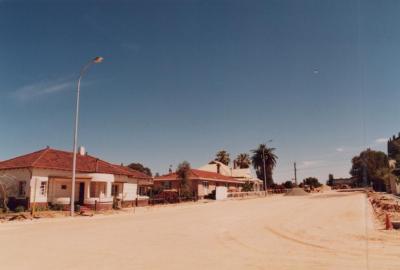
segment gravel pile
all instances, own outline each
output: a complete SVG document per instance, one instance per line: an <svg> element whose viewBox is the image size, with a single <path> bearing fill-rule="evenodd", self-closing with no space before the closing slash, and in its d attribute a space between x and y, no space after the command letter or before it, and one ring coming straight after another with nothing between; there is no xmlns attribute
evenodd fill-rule
<svg viewBox="0 0 400 270"><path fill-rule="evenodd" d="M284 195L287 196L306 196L310 194L308 193L301 188L297 187L293 188L289 191L289 192Z"/></svg>

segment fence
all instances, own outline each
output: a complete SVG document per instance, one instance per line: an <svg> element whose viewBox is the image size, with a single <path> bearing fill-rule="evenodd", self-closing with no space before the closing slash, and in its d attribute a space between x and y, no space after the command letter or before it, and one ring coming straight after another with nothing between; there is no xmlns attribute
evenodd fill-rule
<svg viewBox="0 0 400 270"><path fill-rule="evenodd" d="M266 196L266 195L265 191L254 191L250 192L228 192L227 197L230 198L236 198L253 197L259 197Z"/></svg>
<svg viewBox="0 0 400 270"><path fill-rule="evenodd" d="M261 197L270 195L275 194L282 194L286 193L290 191L290 189L269 189L268 188L267 193L264 191L260 191L242 192L228 192L227 197L230 198L236 198L255 197Z"/></svg>

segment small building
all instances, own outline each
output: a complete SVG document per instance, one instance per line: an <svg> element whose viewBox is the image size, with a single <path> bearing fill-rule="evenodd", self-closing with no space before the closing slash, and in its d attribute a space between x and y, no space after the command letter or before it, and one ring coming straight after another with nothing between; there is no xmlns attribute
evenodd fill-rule
<svg viewBox="0 0 400 270"><path fill-rule="evenodd" d="M44 149L8 160L0 162L0 177L6 177L14 182L17 188L14 194L10 194L10 203L16 205L22 205L29 209L32 205L45 207L56 205L64 209L69 209L72 183L72 167L73 153L54 149L48 147ZM145 174L122 166L109 163L81 151L77 154L75 194L74 203L96 210L111 209L116 201L123 207L146 204L139 200L149 201L146 197L138 197L138 182L152 178Z"/></svg>
<svg viewBox="0 0 400 270"><path fill-rule="evenodd" d="M206 197L211 194L215 191L217 186L223 186L227 187L228 191L232 192L236 191L240 191L242 183L244 185L244 181L236 179L232 177L223 175L218 173L195 169L190 169L189 176L188 180L190 189L197 198L201 199ZM154 188L162 189L167 190L173 190L178 191L180 186L180 179L177 173L171 173L154 178Z"/></svg>
<svg viewBox="0 0 400 270"><path fill-rule="evenodd" d="M221 174L227 176L229 176L238 180L246 182L250 182L253 186L253 190L255 191L259 191L261 190L263 185L263 181L253 176L250 168L238 168L236 167L236 163L234 161L234 166L233 168L213 159L212 161L211 161L207 164L197 169L201 170L213 172Z"/></svg>
<svg viewBox="0 0 400 270"><path fill-rule="evenodd" d="M339 188L344 186L355 187L357 184L357 179L356 177L342 178L334 178L334 177L331 173L327 182L327 185L332 187L333 188Z"/></svg>

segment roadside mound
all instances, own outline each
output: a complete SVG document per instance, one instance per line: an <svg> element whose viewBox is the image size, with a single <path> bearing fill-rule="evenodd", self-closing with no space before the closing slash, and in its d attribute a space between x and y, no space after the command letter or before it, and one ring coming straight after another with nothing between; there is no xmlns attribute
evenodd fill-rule
<svg viewBox="0 0 400 270"><path fill-rule="evenodd" d="M287 196L306 196L310 194L308 193L301 188L297 187L293 188L289 191L289 192L284 195Z"/></svg>
<svg viewBox="0 0 400 270"><path fill-rule="evenodd" d="M323 184L319 189L322 191L331 191L332 190L330 186Z"/></svg>

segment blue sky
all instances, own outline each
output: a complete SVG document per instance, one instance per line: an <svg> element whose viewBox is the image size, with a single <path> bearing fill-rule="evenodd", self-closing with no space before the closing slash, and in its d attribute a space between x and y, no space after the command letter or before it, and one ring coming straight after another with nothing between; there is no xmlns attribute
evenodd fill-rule
<svg viewBox="0 0 400 270"><path fill-rule="evenodd" d="M169 167L187 159L196 168L212 159L218 150L226 149L233 157L271 139L279 159L274 178L278 182L293 178L292 163L297 160L300 179L313 175L325 181L329 172L339 176L348 176L351 157L367 146L386 151L385 139L399 131L400 39L400 1L321 1L317 0L235 1L66 1L17 1L1 0L0 5L0 160L37 150L49 145L55 148L71 150L76 78L82 65L96 55L105 57L104 63L92 67L83 81L82 87L79 144L84 145L91 154L116 163L141 162L156 172L165 173Z"/></svg>

